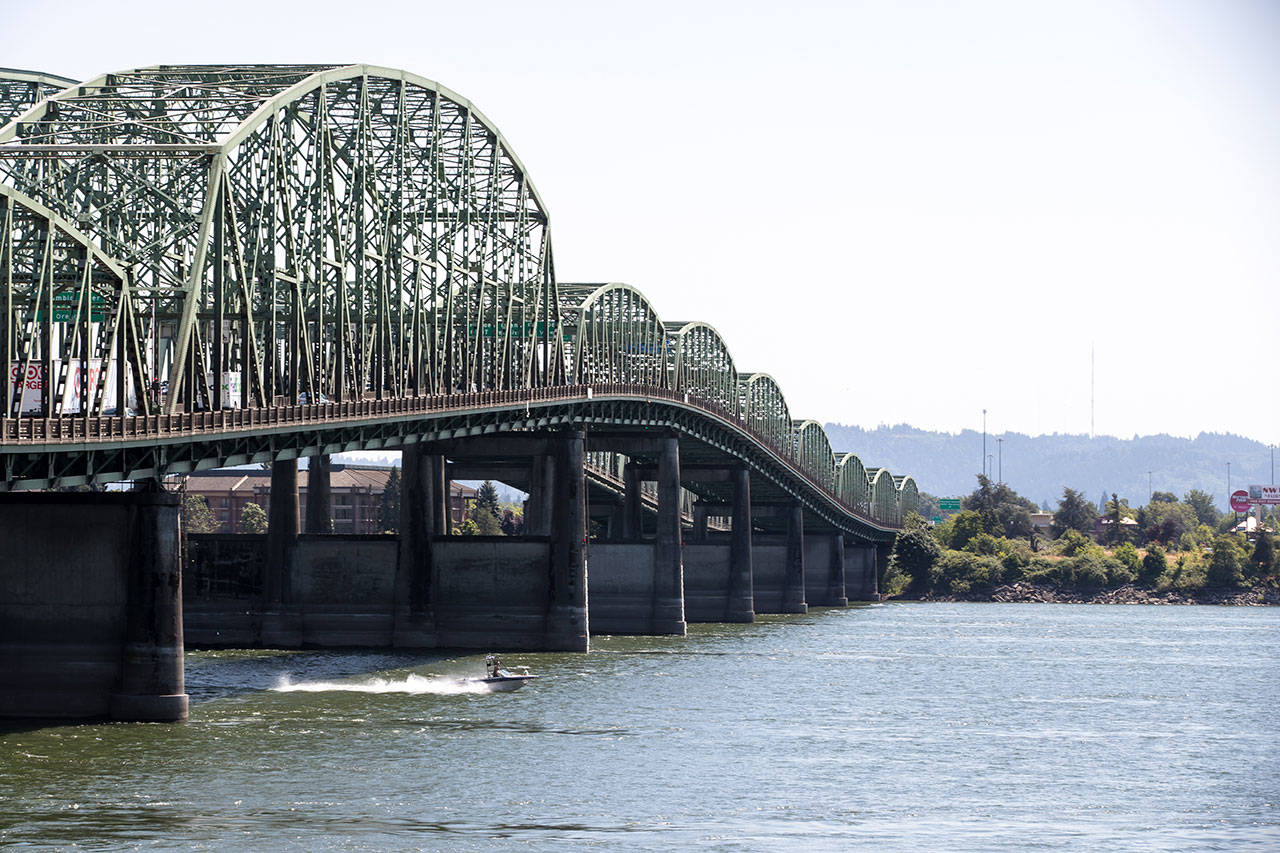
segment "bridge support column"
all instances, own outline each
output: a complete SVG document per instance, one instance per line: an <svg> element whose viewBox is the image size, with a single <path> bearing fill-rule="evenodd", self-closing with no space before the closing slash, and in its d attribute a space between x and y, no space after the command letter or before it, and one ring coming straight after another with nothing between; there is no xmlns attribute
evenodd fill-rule
<svg viewBox="0 0 1280 853"><path fill-rule="evenodd" d="M315 534L327 534L333 532L331 489L330 479L331 471L331 458L327 453L309 458L307 478L307 496L305 512L305 532Z"/></svg>
<svg viewBox="0 0 1280 853"><path fill-rule="evenodd" d="M188 703L184 690L179 518L178 496L160 492L38 493L0 493L0 540L5 544L0 567L0 717L82 718L105 717L121 720L174 721L186 719Z"/></svg>
<svg viewBox="0 0 1280 853"><path fill-rule="evenodd" d="M874 601L879 598L876 594L875 547L870 544L860 544L855 546L846 547L846 561L845 584L846 596L851 601Z"/></svg>
<svg viewBox="0 0 1280 853"><path fill-rule="evenodd" d="M873 589L877 601L880 597L879 591L883 586L884 576L888 568L894 542L881 542L875 544L875 564L871 578L874 584Z"/></svg>
<svg viewBox="0 0 1280 853"><path fill-rule="evenodd" d="M179 526L179 502L175 496L156 491L141 498L134 512L126 609L127 619L119 690L110 698L110 715L113 720L158 722L181 721L188 719L188 697L184 690L184 659L181 590L181 550Z"/></svg>
<svg viewBox="0 0 1280 853"><path fill-rule="evenodd" d="M624 481L624 490L622 538L628 540L634 540L642 538L643 531L642 520L642 504L640 482L636 464L629 460L624 467L623 477Z"/></svg>
<svg viewBox="0 0 1280 853"><path fill-rule="evenodd" d="M736 468L733 473L730 561L730 584L725 616L726 622L752 622L754 618L754 602L752 572L752 527L750 503L750 477L746 468Z"/></svg>
<svg viewBox="0 0 1280 853"><path fill-rule="evenodd" d="M298 468L295 459L273 461L269 509L266 562L261 615L260 642L265 647L299 647L303 641L299 616L293 602L293 567L299 532Z"/></svg>
<svg viewBox="0 0 1280 853"><path fill-rule="evenodd" d="M579 431L559 441L554 453L556 468L554 495L554 533L550 548L551 580L545 639L547 649L566 651L587 651L589 646L587 602L587 531L586 492L584 479L585 435Z"/></svg>
<svg viewBox="0 0 1280 853"><path fill-rule="evenodd" d="M709 511L706 505L701 503L695 503L693 509L693 525L690 537L690 540L696 542L703 542L707 540Z"/></svg>
<svg viewBox="0 0 1280 853"><path fill-rule="evenodd" d="M807 606L805 596L804 529L802 507L798 503L791 506L787 520L787 550L785 583L783 591L782 613L807 613Z"/></svg>
<svg viewBox="0 0 1280 853"><path fill-rule="evenodd" d="M552 536L556 460L553 454L542 454L533 457L530 470L530 493L526 504L525 535L536 536Z"/></svg>
<svg viewBox="0 0 1280 853"><path fill-rule="evenodd" d="M440 489L433 486L433 476L439 474L441 457L427 453L420 444L405 445L402 455L401 508L395 588L395 617L393 633L393 645L408 647L430 647L436 645L435 627L432 609L432 587L434 581L432 539L437 534L438 516L437 505Z"/></svg>
<svg viewBox="0 0 1280 853"><path fill-rule="evenodd" d="M680 513L680 473L678 440L673 436L662 440L658 463L658 491L657 524L654 554L653 633L682 635L686 633L684 609L681 518Z"/></svg>
<svg viewBox="0 0 1280 853"><path fill-rule="evenodd" d="M848 603L845 592L844 555L844 538L839 532L805 535L805 592L807 605L844 606Z"/></svg>

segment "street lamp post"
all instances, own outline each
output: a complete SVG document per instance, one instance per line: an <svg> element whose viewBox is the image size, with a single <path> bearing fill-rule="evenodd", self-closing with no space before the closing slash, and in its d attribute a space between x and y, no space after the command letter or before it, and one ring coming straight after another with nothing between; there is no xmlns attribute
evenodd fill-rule
<svg viewBox="0 0 1280 853"><path fill-rule="evenodd" d="M982 411L983 419L983 434L982 455L983 477L987 476L987 463L988 457L986 449L986 419L987 411L985 407Z"/></svg>

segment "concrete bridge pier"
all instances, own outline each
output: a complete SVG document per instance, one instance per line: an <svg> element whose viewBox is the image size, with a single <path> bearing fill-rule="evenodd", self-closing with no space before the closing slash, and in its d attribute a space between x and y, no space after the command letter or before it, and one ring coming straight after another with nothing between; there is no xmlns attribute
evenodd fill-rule
<svg viewBox="0 0 1280 853"><path fill-rule="evenodd" d="M624 468L624 492L619 537L609 541L597 541L591 544L589 578L592 631L599 634L683 635L686 631L683 547L680 510L680 468L678 439L674 436L593 434L590 449L615 451L631 457ZM648 539L642 527L640 485L646 478L657 482L657 509L654 536ZM638 457L653 461L644 463Z"/></svg>
<svg viewBox="0 0 1280 853"><path fill-rule="evenodd" d="M807 534L804 539L805 558L805 595L807 604L823 606L846 606L848 602L845 590L845 557L844 536L839 533Z"/></svg>
<svg viewBox="0 0 1280 853"><path fill-rule="evenodd" d="M661 439L661 450L658 460L658 501L654 558L653 632L661 634L686 634L680 501L680 473L678 440L673 436Z"/></svg>
<svg viewBox="0 0 1280 853"><path fill-rule="evenodd" d="M693 535L684 548L684 569L686 618L692 622L751 622L754 618L752 575L752 535L749 473L744 467L711 469L702 467L684 473L686 482L728 481L732 486L732 502L727 504L700 502L695 505L695 522ZM705 531L705 520L712 513L730 515L732 529L727 533Z"/></svg>
<svg viewBox="0 0 1280 853"><path fill-rule="evenodd" d="M581 430L555 442L554 534L550 547L550 570L551 585L545 631L547 649L568 651L587 651L589 646L587 566L586 490L584 477L585 435Z"/></svg>
<svg viewBox="0 0 1280 853"><path fill-rule="evenodd" d="M267 551L257 634L261 645L268 648L297 648L303 644L302 618L294 597L294 570L299 538L298 466L295 458L273 461L271 471L271 482L268 517Z"/></svg>
<svg viewBox="0 0 1280 853"><path fill-rule="evenodd" d="M753 534L752 543L753 593L755 614L806 613L807 609L805 593L803 508L798 504L753 505L752 512L754 517L781 519L785 521L785 533Z"/></svg>
<svg viewBox="0 0 1280 853"><path fill-rule="evenodd" d="M188 700L184 691L179 516L179 497L157 491L119 493L0 493L0 537L5 543L5 560L0 563L0 717L79 718L107 717L134 721L179 721L187 718Z"/></svg>
<svg viewBox="0 0 1280 853"><path fill-rule="evenodd" d="M587 509L584 475L585 437L581 431L535 434L501 434L451 440L440 447L459 471L477 471L499 459L525 459L530 493L524 537L429 535L430 570L422 569L422 558L408 555L420 546L405 546L401 559L417 561L401 569L410 578L430 571L429 597L436 644L440 646L568 651L585 651L588 647L586 551ZM433 470L430 485L434 490L438 480L442 491L448 474L437 478ZM428 510L437 517L438 530L448 530L434 506Z"/></svg>
<svg viewBox="0 0 1280 853"><path fill-rule="evenodd" d="M846 546L845 587L846 595L849 601L873 601L878 600L876 580L876 554L874 544L870 543L857 543L859 544Z"/></svg>
<svg viewBox="0 0 1280 853"><path fill-rule="evenodd" d="M307 478L307 498L305 512L305 532L311 534L328 534L333 532L331 489L331 457L327 454L321 454L309 458Z"/></svg>
<svg viewBox="0 0 1280 853"><path fill-rule="evenodd" d="M442 455L431 453L419 443L405 445L402 454L401 494L401 512L395 580L394 601L393 645L404 647L434 647L437 643L432 607L432 588L434 571L432 539L440 534L437 503L442 493L444 462Z"/></svg>
<svg viewBox="0 0 1280 853"><path fill-rule="evenodd" d="M880 542L875 544L875 563L873 576L875 583L876 600L879 600L879 590L883 588L885 574L888 569L893 548L894 542Z"/></svg>
<svg viewBox="0 0 1280 853"><path fill-rule="evenodd" d="M133 530L128 558L130 562L126 607L127 617L119 690L111 695L109 716L116 721L180 721L188 718L188 697L184 690L184 652L181 583L181 544L178 500L157 490L139 495L132 516Z"/></svg>
<svg viewBox="0 0 1280 853"><path fill-rule="evenodd" d="M784 613L807 613L805 593L804 528L803 510L800 504L796 503L791 506L788 513L787 538L786 584L784 588L782 605Z"/></svg>

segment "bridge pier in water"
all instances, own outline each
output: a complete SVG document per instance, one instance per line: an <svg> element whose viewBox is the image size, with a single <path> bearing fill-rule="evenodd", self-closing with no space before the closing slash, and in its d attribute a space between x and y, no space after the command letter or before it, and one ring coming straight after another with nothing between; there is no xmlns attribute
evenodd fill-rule
<svg viewBox="0 0 1280 853"><path fill-rule="evenodd" d="M785 533L755 534L752 544L753 578L755 613L762 614L806 613L807 609L805 594L805 558L803 510L799 504L783 504L752 506L753 515L785 519Z"/></svg>
<svg viewBox="0 0 1280 853"><path fill-rule="evenodd" d="M750 622L754 620L751 507L749 473L743 466L721 468L700 467L686 472L686 480L700 482L718 481L731 483L733 500L726 505L699 501L694 510L694 535L684 548L685 605L688 622ZM709 514L729 512L731 526L728 532L708 531L706 521Z"/></svg>
<svg viewBox="0 0 1280 853"><path fill-rule="evenodd" d="M682 635L686 634L684 552L683 532L681 527L679 442L675 436L592 435L590 449L615 451L632 457L624 469L624 489L619 538L594 541L589 548L589 595L592 631L599 634ZM657 481L656 530L651 540L644 535L640 484L648 478Z"/></svg>
<svg viewBox="0 0 1280 853"><path fill-rule="evenodd" d="M178 496L157 491L102 493L0 493L0 541L5 541L5 557L0 566L0 717L84 718L101 717L133 721L179 721L187 718L188 698L184 691L179 516Z"/></svg>
<svg viewBox="0 0 1280 853"><path fill-rule="evenodd" d="M397 645L585 651L588 647L586 592L586 499L583 478L584 436L579 432L530 435L486 436L449 442L448 457L522 459L531 494L525 536L447 536L447 475L440 449L406 450L397 590ZM418 461L430 453L431 462Z"/></svg>
<svg viewBox="0 0 1280 853"><path fill-rule="evenodd" d="M805 598L807 604L819 606L846 606L849 602L846 594L845 563L845 545L843 533L807 533L804 538Z"/></svg>
<svg viewBox="0 0 1280 853"><path fill-rule="evenodd" d="M861 543L846 546L845 592L849 601L879 601L877 579L877 549L874 543Z"/></svg>

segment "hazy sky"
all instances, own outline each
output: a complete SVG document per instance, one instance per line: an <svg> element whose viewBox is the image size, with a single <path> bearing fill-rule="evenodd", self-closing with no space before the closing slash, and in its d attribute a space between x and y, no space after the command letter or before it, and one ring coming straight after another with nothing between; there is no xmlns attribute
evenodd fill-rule
<svg viewBox="0 0 1280 853"><path fill-rule="evenodd" d="M780 381L795 416L865 425L906 422L932 429L980 428L985 407L990 431L1089 432L1091 345L1096 352L1096 432L1118 435L1228 431L1280 443L1280 1L1124 2L664 2L241 2L0 2L0 64L79 78L162 62L363 62L402 68L439 81L475 102L513 144L550 209L558 278L565 281L627 281L643 290L666 320L708 320L726 337L740 371L767 370Z"/></svg>

